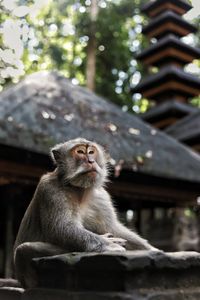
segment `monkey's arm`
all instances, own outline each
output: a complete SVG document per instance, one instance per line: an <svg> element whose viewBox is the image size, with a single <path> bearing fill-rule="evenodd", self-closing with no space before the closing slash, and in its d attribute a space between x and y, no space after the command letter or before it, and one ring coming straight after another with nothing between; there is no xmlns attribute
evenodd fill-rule
<svg viewBox="0 0 200 300"><path fill-rule="evenodd" d="M118 216L115 216L114 221L112 225L111 232L115 237L119 237L126 240L127 241L126 245L126 249L129 250L157 250L157 249L148 243L149 242L138 235L138 234L127 228L127 227L120 223L120 222L117 217Z"/></svg>
<svg viewBox="0 0 200 300"><path fill-rule="evenodd" d="M112 229L112 232L114 236L122 238L126 240L127 241L126 248L128 250L156 250L156 248L150 245L147 240L146 240L141 237L136 233L130 230L119 222L120 221L117 221Z"/></svg>
<svg viewBox="0 0 200 300"><path fill-rule="evenodd" d="M119 245L113 243L107 239L96 234L84 228L81 224L76 205L76 203L71 203L70 201L64 193L64 192L55 188L49 193L43 193L43 195L40 207L40 216L43 215L40 219L42 228L43 240L61 247L67 251L95 251L100 252L109 250L114 251L118 250L121 251L125 249Z"/></svg>
<svg viewBox="0 0 200 300"><path fill-rule="evenodd" d="M155 248L148 243L149 242L138 235L138 234L132 231L126 227L122 224L120 222L118 219L117 215L111 201L109 194L104 190L102 194L104 198L99 201L98 202L98 211L99 215L101 215L102 222L102 226L106 232L113 234L113 236L117 238L121 238L127 241L126 245L126 249L129 250L155 250Z"/></svg>

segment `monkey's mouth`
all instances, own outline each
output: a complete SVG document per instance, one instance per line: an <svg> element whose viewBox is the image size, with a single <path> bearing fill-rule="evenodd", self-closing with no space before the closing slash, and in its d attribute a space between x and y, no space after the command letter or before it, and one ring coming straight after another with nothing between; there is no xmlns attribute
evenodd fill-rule
<svg viewBox="0 0 200 300"><path fill-rule="evenodd" d="M91 169L93 170L89 170L85 172L86 174L93 173L97 173L97 170Z"/></svg>
<svg viewBox="0 0 200 300"><path fill-rule="evenodd" d="M98 173L96 169L91 169L86 171L85 171L81 174L84 175L96 175Z"/></svg>

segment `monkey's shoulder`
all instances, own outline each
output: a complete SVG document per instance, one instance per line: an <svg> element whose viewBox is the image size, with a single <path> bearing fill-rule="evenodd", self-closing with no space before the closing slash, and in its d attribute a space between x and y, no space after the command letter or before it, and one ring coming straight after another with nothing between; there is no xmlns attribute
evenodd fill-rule
<svg viewBox="0 0 200 300"><path fill-rule="evenodd" d="M37 192L44 193L53 194L61 190L60 188L60 184L58 179L54 172L52 172L50 173L44 174L41 178L38 184L37 188Z"/></svg>
<svg viewBox="0 0 200 300"><path fill-rule="evenodd" d="M46 183L57 180L57 175L55 171L51 172L49 172L45 174L42 175L40 179L40 182L45 183Z"/></svg>

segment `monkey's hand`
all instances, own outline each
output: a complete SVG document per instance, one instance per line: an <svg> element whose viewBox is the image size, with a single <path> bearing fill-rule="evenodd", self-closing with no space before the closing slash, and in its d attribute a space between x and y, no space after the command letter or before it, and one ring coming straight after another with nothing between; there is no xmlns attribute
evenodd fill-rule
<svg viewBox="0 0 200 300"><path fill-rule="evenodd" d="M114 252L117 251L121 252L125 252L126 250L124 247L119 245L120 244L111 243L107 245L106 245L103 250L104 251L110 251Z"/></svg>
<svg viewBox="0 0 200 300"><path fill-rule="evenodd" d="M104 239L105 241L106 239L107 245L105 247L104 251L126 251L125 246L127 241L126 240L121 238L117 238L113 237L113 235L109 233L105 233L107 234L101 235Z"/></svg>
<svg viewBox="0 0 200 300"><path fill-rule="evenodd" d="M108 238L109 242L112 242L113 243L121 246L124 247L126 246L126 242L127 242L125 239L113 237L109 237L111 238Z"/></svg>
<svg viewBox="0 0 200 300"><path fill-rule="evenodd" d="M100 235L100 236L108 238L110 238L114 237L112 233L106 233L102 235Z"/></svg>

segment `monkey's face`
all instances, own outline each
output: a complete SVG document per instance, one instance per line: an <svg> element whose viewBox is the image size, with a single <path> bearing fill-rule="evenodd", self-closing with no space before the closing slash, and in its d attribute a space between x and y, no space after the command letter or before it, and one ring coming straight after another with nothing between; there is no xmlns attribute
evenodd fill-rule
<svg viewBox="0 0 200 300"><path fill-rule="evenodd" d="M106 180L107 174L106 162L105 155L103 149L99 145L83 139L79 139L70 141L60 146L60 150L62 147L62 159L60 159L60 163L58 165L64 176L65 181L76 187L88 188L94 186L99 186L103 184ZM55 159L55 152L54 157Z"/></svg>
<svg viewBox="0 0 200 300"><path fill-rule="evenodd" d="M101 176L102 171L98 163L99 157L97 148L94 145L90 144L80 144L75 146L75 147L71 149L70 154L72 158L73 163L71 165L73 171L71 175L72 176L71 181L72 184L78 186L84 187L88 187L93 185L97 183Z"/></svg>

